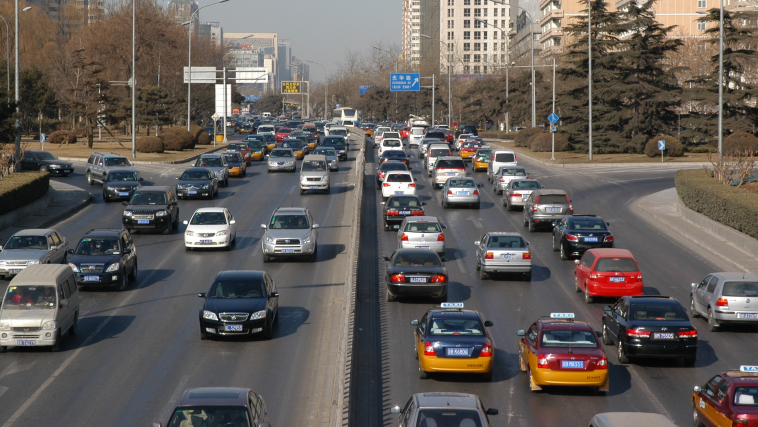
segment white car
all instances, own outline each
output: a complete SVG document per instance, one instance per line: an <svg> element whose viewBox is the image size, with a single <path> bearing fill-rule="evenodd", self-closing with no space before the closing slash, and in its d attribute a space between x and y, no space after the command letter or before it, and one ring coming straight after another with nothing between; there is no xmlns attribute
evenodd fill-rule
<svg viewBox="0 0 758 427"><path fill-rule="evenodd" d="M459 151L463 143L468 141L469 137L473 136L474 135L466 134L462 134L456 139L455 144L455 149Z"/></svg>
<svg viewBox="0 0 758 427"><path fill-rule="evenodd" d="M382 185L381 190L383 199L386 199L393 195L416 195L416 184L410 171L391 171L387 173L382 181Z"/></svg>
<svg viewBox="0 0 758 427"><path fill-rule="evenodd" d="M401 139L385 138L379 148L379 154L380 158L384 152L392 150L400 151L404 151L404 147Z"/></svg>
<svg viewBox="0 0 758 427"><path fill-rule="evenodd" d="M374 146L379 146L381 142L384 133L387 132L391 132L391 128L389 127L377 127L375 131L374 132Z"/></svg>
<svg viewBox="0 0 758 427"><path fill-rule="evenodd" d="M413 147L414 146L418 146L421 142L424 137L425 133L425 128L419 127L412 127L409 136L409 146Z"/></svg>
<svg viewBox="0 0 758 427"><path fill-rule="evenodd" d="M187 226L184 236L186 250L191 250L194 248L215 248L222 247L229 250L236 240L236 222L228 209L220 207L212 207L210 208L201 208L195 211L190 220L182 222Z"/></svg>
<svg viewBox="0 0 758 427"><path fill-rule="evenodd" d="M347 127L355 127L355 122L351 120L346 120L342 122L342 126Z"/></svg>

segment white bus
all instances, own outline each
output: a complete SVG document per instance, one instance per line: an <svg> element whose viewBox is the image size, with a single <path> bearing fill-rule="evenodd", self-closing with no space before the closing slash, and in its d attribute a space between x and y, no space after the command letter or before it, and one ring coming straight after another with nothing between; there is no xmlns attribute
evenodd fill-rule
<svg viewBox="0 0 758 427"><path fill-rule="evenodd" d="M331 120L334 123L338 123L343 124L347 121L354 123L359 120L358 113L357 109L346 107L341 108L333 109Z"/></svg>

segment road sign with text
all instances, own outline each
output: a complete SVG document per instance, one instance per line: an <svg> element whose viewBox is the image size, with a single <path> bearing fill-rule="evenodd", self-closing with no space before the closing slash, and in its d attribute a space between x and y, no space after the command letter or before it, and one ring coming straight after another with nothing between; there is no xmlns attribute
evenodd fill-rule
<svg viewBox="0 0 758 427"><path fill-rule="evenodd" d="M390 91L420 91L420 73L391 73L390 76Z"/></svg>
<svg viewBox="0 0 758 427"><path fill-rule="evenodd" d="M281 91L284 94L297 94L301 93L301 81L284 81L280 84L282 84Z"/></svg>

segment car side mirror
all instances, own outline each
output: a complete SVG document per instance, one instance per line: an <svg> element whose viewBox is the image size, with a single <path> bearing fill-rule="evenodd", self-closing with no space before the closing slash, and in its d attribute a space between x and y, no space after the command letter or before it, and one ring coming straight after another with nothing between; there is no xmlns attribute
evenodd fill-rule
<svg viewBox="0 0 758 427"><path fill-rule="evenodd" d="M60 303L60 307L63 308L67 308L69 305L69 301L67 300L61 300Z"/></svg>
<svg viewBox="0 0 758 427"><path fill-rule="evenodd" d="M487 327L491 327L495 324L491 321L488 320L484 322L484 326Z"/></svg>
<svg viewBox="0 0 758 427"><path fill-rule="evenodd" d="M314 224L312 227L312 229L316 229L320 228L320 225L318 224Z"/></svg>
<svg viewBox="0 0 758 427"><path fill-rule="evenodd" d="M696 283L691 283L691 286L693 289L698 287L698 284Z"/></svg>
<svg viewBox="0 0 758 427"><path fill-rule="evenodd" d="M380 205L385 205L385 202L380 202Z"/></svg>
<svg viewBox="0 0 758 427"><path fill-rule="evenodd" d="M385 257L381 257L381 259L385 261L389 261L390 259L390 257L386 256Z"/></svg>
<svg viewBox="0 0 758 427"><path fill-rule="evenodd" d="M274 291L269 294L269 297L272 298L279 297L279 293Z"/></svg>
<svg viewBox="0 0 758 427"><path fill-rule="evenodd" d="M610 312L612 310L610 306L605 306L604 308L603 306L603 311L606 312Z"/></svg>
<svg viewBox="0 0 758 427"><path fill-rule="evenodd" d="M701 393L702 391L702 387L700 386L694 386L693 391L696 393Z"/></svg>
<svg viewBox="0 0 758 427"><path fill-rule="evenodd" d="M128 206L128 201L122 201L122 205L127 206Z"/></svg>
<svg viewBox="0 0 758 427"><path fill-rule="evenodd" d="M206 298L207 296L207 294L205 293L198 293L198 297L202 298Z"/></svg>
<svg viewBox="0 0 758 427"><path fill-rule="evenodd" d="M475 246L479 246L481 243L481 241L476 241L474 242Z"/></svg>
<svg viewBox="0 0 758 427"><path fill-rule="evenodd" d="M56 245L52 245L50 248L50 250L56 250L58 247Z"/></svg>
<svg viewBox="0 0 758 427"><path fill-rule="evenodd" d="M188 225L189 223L189 221L185 220L183 222L184 225Z"/></svg>
<svg viewBox="0 0 758 427"><path fill-rule="evenodd" d="M576 265L580 265L580 261L581 260L577 259L575 261L574 259L574 264Z"/></svg>
<svg viewBox="0 0 758 427"><path fill-rule="evenodd" d="M178 180L181 178L179 177L174 178L177 180Z"/></svg>
<svg viewBox="0 0 758 427"><path fill-rule="evenodd" d="M497 409L493 408L488 408L486 412L488 416L489 415L493 415L492 416L500 414L499 413L499 411Z"/></svg>
<svg viewBox="0 0 758 427"><path fill-rule="evenodd" d="M232 219L233 220L230 220L229 224L232 225L236 224L236 220Z"/></svg>
<svg viewBox="0 0 758 427"><path fill-rule="evenodd" d="M178 204L178 202L176 201L171 201L169 204L169 206L177 206Z"/></svg>
<svg viewBox="0 0 758 427"><path fill-rule="evenodd" d="M610 223L608 222L605 223L607 224L605 225L610 226Z"/></svg>
<svg viewBox="0 0 758 427"><path fill-rule="evenodd" d="M447 229L448 228L444 225L441 225L442 230L443 229Z"/></svg>
<svg viewBox="0 0 758 427"><path fill-rule="evenodd" d="M516 336L521 336L521 337L525 336L525 331L523 330L518 330L516 334L518 335Z"/></svg>
<svg viewBox="0 0 758 427"><path fill-rule="evenodd" d="M140 181L140 182L145 180L143 179L145 178L140 177L139 179L138 177L138 181Z"/></svg>
<svg viewBox="0 0 758 427"><path fill-rule="evenodd" d="M602 333L599 331L594 331L597 338L598 336L598 338L602 337Z"/></svg>
<svg viewBox="0 0 758 427"><path fill-rule="evenodd" d="M401 408L398 406L395 406L390 409L391 414L400 414L401 412Z"/></svg>
<svg viewBox="0 0 758 427"><path fill-rule="evenodd" d="M123 254L126 255L131 254L132 252L132 250L128 248L127 248L123 250Z"/></svg>
<svg viewBox="0 0 758 427"><path fill-rule="evenodd" d="M422 207L423 206L426 206L428 204L425 202L421 202Z"/></svg>
<svg viewBox="0 0 758 427"><path fill-rule="evenodd" d="M68 249L67 252L68 254L72 254L73 256L74 252L74 249Z"/></svg>
<svg viewBox="0 0 758 427"><path fill-rule="evenodd" d="M263 229L267 229L267 226L265 224L261 224L261 228Z"/></svg>
<svg viewBox="0 0 758 427"><path fill-rule="evenodd" d="M262 422L258 424L258 427L271 427L271 424L267 422Z"/></svg>

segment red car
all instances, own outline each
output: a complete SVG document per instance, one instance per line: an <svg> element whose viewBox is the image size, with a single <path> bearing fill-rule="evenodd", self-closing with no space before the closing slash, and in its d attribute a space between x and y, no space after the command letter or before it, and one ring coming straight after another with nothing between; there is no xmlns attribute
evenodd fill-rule
<svg viewBox="0 0 758 427"><path fill-rule="evenodd" d="M691 398L692 404L692 415L695 425L714 426L739 426L750 427L758 425L758 366L746 366L742 365L739 371L735 370L723 372L716 375L708 381L702 387L696 386Z"/></svg>
<svg viewBox="0 0 758 427"><path fill-rule="evenodd" d="M575 269L576 292L584 292L586 302L591 303L594 297L617 297L643 295L643 284L642 275L638 263L629 250L610 248L596 248L587 250L581 258L575 261L577 265Z"/></svg>
<svg viewBox="0 0 758 427"><path fill-rule="evenodd" d="M403 139L407 139L409 137L410 133L410 127L406 127L408 126L404 127L400 130L400 134Z"/></svg>
<svg viewBox="0 0 758 427"><path fill-rule="evenodd" d="M443 130L446 136L445 141L449 143L455 142L454 141L454 133L449 130Z"/></svg>
<svg viewBox="0 0 758 427"><path fill-rule="evenodd" d="M277 141L281 142L282 141L286 139L290 136L292 130L289 128L279 128L276 132L275 136L276 136Z"/></svg>
<svg viewBox="0 0 758 427"><path fill-rule="evenodd" d="M251 157L250 147L246 143L229 143L225 150L227 152L238 152L245 161L246 165L250 165Z"/></svg>

